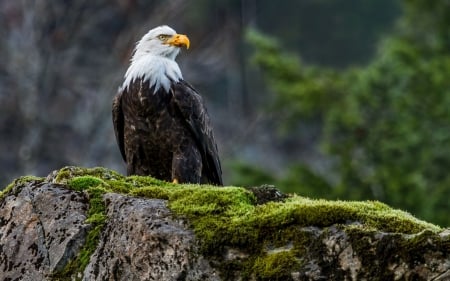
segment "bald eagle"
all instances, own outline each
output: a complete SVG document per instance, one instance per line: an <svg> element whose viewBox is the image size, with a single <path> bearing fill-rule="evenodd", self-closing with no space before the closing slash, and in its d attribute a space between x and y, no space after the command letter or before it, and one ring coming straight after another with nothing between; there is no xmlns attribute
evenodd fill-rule
<svg viewBox="0 0 450 281"><path fill-rule="evenodd" d="M217 146L213 134L207 110L201 97L192 86L185 81L178 65L175 61L181 47L189 48L190 42L186 35L178 34L171 28L167 26L160 26L148 31L137 44L123 83L113 101L112 112L115 135L122 156L126 163L128 175L150 175L156 178L177 183L207 183L217 185L222 185L222 175Z"/></svg>

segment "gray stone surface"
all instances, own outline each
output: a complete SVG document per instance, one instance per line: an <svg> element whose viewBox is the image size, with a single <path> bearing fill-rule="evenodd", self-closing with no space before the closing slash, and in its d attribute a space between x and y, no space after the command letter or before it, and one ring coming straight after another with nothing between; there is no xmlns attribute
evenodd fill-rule
<svg viewBox="0 0 450 281"><path fill-rule="evenodd" d="M219 280L218 273L210 267L207 261L202 257L197 255L196 244L192 231L188 230L183 221L174 219L164 200L136 198L117 194L106 194L105 198L107 205L107 212L108 220L99 244L85 271L83 280L206 280Z"/></svg>
<svg viewBox="0 0 450 281"><path fill-rule="evenodd" d="M17 185L0 203L0 280L46 280L51 273L65 266L69 259L75 256L80 248L84 244L89 225L84 223L89 203L83 194L68 190L55 184L31 182L24 185Z"/></svg>

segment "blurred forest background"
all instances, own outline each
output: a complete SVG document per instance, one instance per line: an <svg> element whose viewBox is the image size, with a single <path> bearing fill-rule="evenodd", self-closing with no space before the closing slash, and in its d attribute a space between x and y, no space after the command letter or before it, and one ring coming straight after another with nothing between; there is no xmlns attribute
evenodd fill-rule
<svg viewBox="0 0 450 281"><path fill-rule="evenodd" d="M156 25L167 24L190 37L192 48L179 54L178 61L185 77L204 96L213 122L223 164L225 184L244 185L273 184L285 191L316 198L359 200L375 199L408 211L420 218L445 226L450 224L450 0L316 0L281 1L261 0L187 0L155 1L133 0L60 1L0 0L0 186L5 186L16 177L27 174L44 176L53 170L68 165L109 167L124 174L125 168L115 141L111 119L111 103L128 65L135 41Z"/></svg>

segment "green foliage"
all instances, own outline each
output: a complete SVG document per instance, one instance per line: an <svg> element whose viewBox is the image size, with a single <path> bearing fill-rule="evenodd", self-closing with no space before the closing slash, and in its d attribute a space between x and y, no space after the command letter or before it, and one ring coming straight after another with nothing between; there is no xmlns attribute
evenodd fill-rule
<svg viewBox="0 0 450 281"><path fill-rule="evenodd" d="M285 176L280 179L276 186L280 186L285 192L302 192L299 194L306 196L316 198L333 198L329 195L333 195L333 187L326 181L323 178L312 171L304 165L292 165L285 175Z"/></svg>
<svg viewBox="0 0 450 281"><path fill-rule="evenodd" d="M266 38L255 31L249 31L247 38L255 50L253 60L262 70L270 87L276 92L274 109L279 111L284 118L289 118L287 124L293 128L301 121L318 120L322 131L321 142L325 151L338 161L332 173L338 174L341 180L329 193L336 197L357 200L374 198L408 210L421 217L443 225L449 225L448 202L450 195L450 175L447 170L450 165L450 132L448 124L450 117L450 56L450 10L447 1L436 1L412 0L403 2L405 13L395 34L381 42L378 54L367 67L340 71L302 64L299 58L283 51L273 38ZM318 185L300 177L296 183L292 181L291 186ZM295 177L287 176L286 182Z"/></svg>
<svg viewBox="0 0 450 281"><path fill-rule="evenodd" d="M230 176L228 180L232 185L235 183L239 183L240 186L250 187L254 186L258 186L264 184L274 184L276 181L275 177L271 175L265 171L254 166L252 166L242 162L228 162L227 164L233 172L231 176Z"/></svg>
<svg viewBox="0 0 450 281"><path fill-rule="evenodd" d="M247 40L256 50L252 57L252 62L258 65L266 74L266 79L271 87L277 93L274 109L283 110L287 108L289 110L283 111L285 117L287 113L287 121L295 121L298 117L315 116L327 108L327 104L322 102L326 99L334 99L341 93L343 88L341 74L330 69L326 69L317 67L309 67L305 68L299 57L293 54L284 52L276 41L272 38L266 37L254 30L249 29L246 35Z"/></svg>

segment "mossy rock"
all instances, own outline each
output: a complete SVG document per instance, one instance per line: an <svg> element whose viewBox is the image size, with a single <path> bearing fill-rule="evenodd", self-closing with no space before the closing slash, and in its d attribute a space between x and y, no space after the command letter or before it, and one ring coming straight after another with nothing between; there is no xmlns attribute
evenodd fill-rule
<svg viewBox="0 0 450 281"><path fill-rule="evenodd" d="M320 239L308 234L308 229L320 228L324 237L328 229L340 229L349 237L371 237L374 233L407 234L429 233L434 234L441 231L440 227L417 219L407 212L397 210L377 201L367 201L363 202L316 200L296 195L278 196L276 200L267 200L259 195L253 190L234 186L221 187L191 184L172 184L149 177L132 176L127 178L114 171L103 168L90 168L66 167L47 176L46 181L62 184L71 189L88 193L91 205L87 221L94 225L87 244L76 263L71 265L72 269L67 269L72 273L86 265L100 235L102 227L106 219L105 208L102 195L109 192L125 194L132 196L167 200L169 207L175 215L188 220L200 243L202 255L218 260L228 249L239 249L243 257L238 260L223 261L216 265L222 270L223 276L228 276L230 269L241 273L242 279L271 280L290 280L292 270L302 266L304 254L319 246L315 241ZM22 178L21 181L36 180L36 178ZM362 247L356 251L365 252Z"/></svg>

